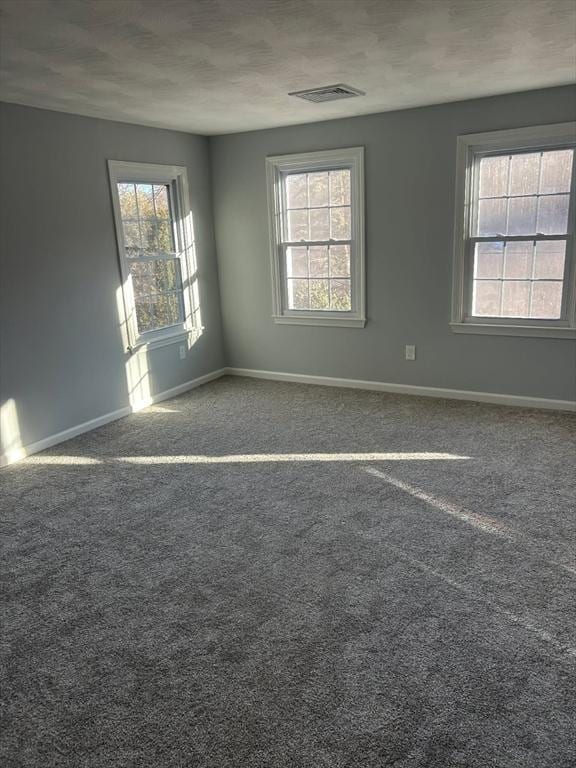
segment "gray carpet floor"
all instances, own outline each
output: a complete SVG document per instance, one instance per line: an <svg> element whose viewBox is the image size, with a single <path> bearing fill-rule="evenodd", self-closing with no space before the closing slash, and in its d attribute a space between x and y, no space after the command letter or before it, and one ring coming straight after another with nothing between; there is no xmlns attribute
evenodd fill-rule
<svg viewBox="0 0 576 768"><path fill-rule="evenodd" d="M567 768L576 765L575 415L309 386L225 378L24 460L1 472L4 529L2 671L3 722L0 758L3 766L102 768L150 767L245 768Z"/></svg>

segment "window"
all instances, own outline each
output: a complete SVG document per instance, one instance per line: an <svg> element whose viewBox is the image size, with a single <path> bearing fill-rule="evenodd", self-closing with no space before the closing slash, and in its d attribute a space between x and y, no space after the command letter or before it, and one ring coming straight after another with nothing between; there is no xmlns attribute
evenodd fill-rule
<svg viewBox="0 0 576 768"><path fill-rule="evenodd" d="M275 322L316 325L344 325L363 328L365 321L364 296L364 210L363 147L266 158L267 171L273 289L273 315Z"/></svg>
<svg viewBox="0 0 576 768"><path fill-rule="evenodd" d="M562 124L459 137L452 327L457 332L576 337L575 306L575 257L574 226L576 124Z"/></svg>
<svg viewBox="0 0 576 768"><path fill-rule="evenodd" d="M193 296L186 286L191 284L194 264L193 239L185 168L110 161L109 168L115 217L129 345L135 347L142 344L157 345L174 341L193 329Z"/></svg>

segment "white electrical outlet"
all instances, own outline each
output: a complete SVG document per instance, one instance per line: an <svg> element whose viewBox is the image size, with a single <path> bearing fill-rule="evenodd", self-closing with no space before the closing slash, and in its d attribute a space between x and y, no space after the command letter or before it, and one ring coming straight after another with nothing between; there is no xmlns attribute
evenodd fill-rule
<svg viewBox="0 0 576 768"><path fill-rule="evenodd" d="M405 359L409 361L413 361L416 360L416 346L414 345L406 345L405 348Z"/></svg>
<svg viewBox="0 0 576 768"><path fill-rule="evenodd" d="M186 358L186 346L184 345L180 345L179 350L179 357L182 361L183 360Z"/></svg>

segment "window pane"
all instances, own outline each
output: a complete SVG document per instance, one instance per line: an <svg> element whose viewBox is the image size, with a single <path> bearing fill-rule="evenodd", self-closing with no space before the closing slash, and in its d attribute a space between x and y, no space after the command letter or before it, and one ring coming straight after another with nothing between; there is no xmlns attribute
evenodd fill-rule
<svg viewBox="0 0 576 768"><path fill-rule="evenodd" d="M480 162L480 178L479 193L480 197L499 197L507 194L508 184L508 173L510 158L507 156L490 157L482 158Z"/></svg>
<svg viewBox="0 0 576 768"><path fill-rule="evenodd" d="M158 247L161 252L174 252L175 250L173 232L171 224L172 222L158 219L154 223L155 231L155 235Z"/></svg>
<svg viewBox="0 0 576 768"><path fill-rule="evenodd" d="M342 170L330 171L329 175L330 179L330 205L334 206L349 205L350 203L350 172L347 168Z"/></svg>
<svg viewBox="0 0 576 768"><path fill-rule="evenodd" d="M157 294L151 301L151 308L154 326L156 328L164 327L171 324L167 321L166 302L166 297Z"/></svg>
<svg viewBox="0 0 576 768"><path fill-rule="evenodd" d="M144 261L132 260L129 266L132 279L132 284L134 295L137 301L141 300L149 295L150 291L151 275L150 262Z"/></svg>
<svg viewBox="0 0 576 768"><path fill-rule="evenodd" d="M287 250L287 273L288 277L308 277L308 262L307 247L289 247Z"/></svg>
<svg viewBox="0 0 576 768"><path fill-rule="evenodd" d="M529 313L530 281L517 281L511 280L503 282L502 289L502 308L501 315L504 317L528 317Z"/></svg>
<svg viewBox="0 0 576 768"><path fill-rule="evenodd" d="M139 226L137 221L124 221L122 224L126 255L130 257L137 256L141 249L140 232Z"/></svg>
<svg viewBox="0 0 576 768"><path fill-rule="evenodd" d="M181 321L178 297L172 294L170 295L157 295L152 301L152 311L154 326L156 329L177 324Z"/></svg>
<svg viewBox="0 0 576 768"><path fill-rule="evenodd" d="M349 207L330 208L331 222L331 231L330 235L332 239L339 240L348 240L351 236L350 214L351 208Z"/></svg>
<svg viewBox="0 0 576 768"><path fill-rule="evenodd" d="M312 207L329 205L329 191L328 172L319 172L317 173L310 173L308 176L308 180L309 206Z"/></svg>
<svg viewBox="0 0 576 768"><path fill-rule="evenodd" d="M312 246L309 248L310 270L310 275L313 277L328 277L329 272L328 269L328 248L325 246Z"/></svg>
<svg viewBox="0 0 576 768"><path fill-rule="evenodd" d="M288 239L291 241L308 240L309 236L308 223L308 210L295 210L293 211L288 211Z"/></svg>
<svg viewBox="0 0 576 768"><path fill-rule="evenodd" d="M567 232L569 199L569 195L564 194L562 195L553 195L539 198L537 231L546 234L562 234Z"/></svg>
<svg viewBox="0 0 576 768"><path fill-rule="evenodd" d="M502 283L498 281L485 280L487 281L475 281L474 288L473 315L482 316L498 316L500 312L501 289Z"/></svg>
<svg viewBox="0 0 576 768"><path fill-rule="evenodd" d="M122 219L131 218L136 218L137 214L135 188L133 183L119 183L117 186L120 206L121 216Z"/></svg>
<svg viewBox="0 0 576 768"><path fill-rule="evenodd" d="M329 213L329 208L318 208L316 209L310 209L310 240L328 240L330 236Z"/></svg>
<svg viewBox="0 0 576 768"><path fill-rule="evenodd" d="M147 298L140 300L136 299L135 303L138 331L141 333L154 329L154 320L151 306Z"/></svg>
<svg viewBox="0 0 576 768"><path fill-rule="evenodd" d="M172 293L168 295L169 310L170 316L172 319L172 325L183 321L183 313L180 298L180 294L176 293Z"/></svg>
<svg viewBox="0 0 576 768"><path fill-rule="evenodd" d="M165 252L174 252L175 248L173 231L169 207L169 189L167 185L162 185L122 183L118 185L118 189L122 218L126 251L127 255L131 257L136 256L139 252L152 254L158 251Z"/></svg>
<svg viewBox="0 0 576 768"><path fill-rule="evenodd" d="M511 159L510 176L510 196L536 194L538 190L540 159L540 153L531 153L513 155Z"/></svg>
<svg viewBox="0 0 576 768"><path fill-rule="evenodd" d="M329 290L329 280L320 280L312 279L309 281L310 285L310 309L315 310L328 310L330 305Z"/></svg>
<svg viewBox="0 0 576 768"><path fill-rule="evenodd" d="M144 220L140 219L140 229L142 241L142 250L146 253L153 254L158 251L158 247L157 228L155 220Z"/></svg>
<svg viewBox="0 0 576 768"><path fill-rule="evenodd" d="M330 280L330 310L347 311L351 311L351 284L349 279L340 279L338 280Z"/></svg>
<svg viewBox="0 0 576 768"><path fill-rule="evenodd" d="M476 278L502 278L503 253L503 243L477 243L476 248L474 264L474 274Z"/></svg>
<svg viewBox="0 0 576 768"><path fill-rule="evenodd" d="M570 187L573 157L573 150L561 150L543 153L540 186L540 192L544 194L564 192L570 192Z"/></svg>
<svg viewBox="0 0 576 768"><path fill-rule="evenodd" d="M148 261L150 273L149 292L152 295L163 292L166 288L167 278L165 261L160 260Z"/></svg>
<svg viewBox="0 0 576 768"><path fill-rule="evenodd" d="M153 185L149 184L136 184L139 218L153 218L155 214L153 198Z"/></svg>
<svg viewBox="0 0 576 768"><path fill-rule="evenodd" d="M505 233L506 223L507 199L486 199L479 201L478 224L478 235L483 236L501 234Z"/></svg>
<svg viewBox="0 0 576 768"><path fill-rule="evenodd" d="M131 221L123 222L123 226L125 238L125 243L129 241L131 247L136 247L140 245L140 232L142 236L142 246L141 250L147 253L154 253L158 251L167 252L174 252L174 247L173 234L170 222L155 219L147 220L143 219L140 223Z"/></svg>
<svg viewBox="0 0 576 768"><path fill-rule="evenodd" d="M164 261L166 272L166 286L165 290L172 291L180 289L182 284L181 271L181 263L179 259L173 259Z"/></svg>
<svg viewBox="0 0 576 768"><path fill-rule="evenodd" d="M559 319L561 316L562 292L562 281L556 282L534 282L532 290L532 294L531 317L535 319Z"/></svg>
<svg viewBox="0 0 576 768"><path fill-rule="evenodd" d="M287 205L288 208L304 208L308 206L307 183L307 174L295 174L286 176L286 183Z"/></svg>
<svg viewBox="0 0 576 768"><path fill-rule="evenodd" d="M329 252L330 254L330 274L334 277L350 277L350 246L346 245L338 245L336 246L330 246Z"/></svg>
<svg viewBox="0 0 576 768"><path fill-rule="evenodd" d="M535 233L536 221L537 197L519 197L509 199L508 223L507 234L515 235L524 234L531 234Z"/></svg>
<svg viewBox="0 0 576 768"><path fill-rule="evenodd" d="M151 280L150 289L154 292L165 292L177 290L181 287L180 267L179 260L174 259L170 260L157 260L149 262L151 266Z"/></svg>
<svg viewBox="0 0 576 768"><path fill-rule="evenodd" d="M309 309L308 280L304 279L288 279L288 305L289 309Z"/></svg>
<svg viewBox="0 0 576 768"><path fill-rule="evenodd" d="M534 247L533 242L507 242L505 249L504 272L504 277L510 279L529 279L532 275L532 263Z"/></svg>
<svg viewBox="0 0 576 768"><path fill-rule="evenodd" d="M158 260L134 260L130 262L130 271L132 278L134 289L137 296L149 296L159 293L174 290L180 287L180 275L179 266L176 259L172 261Z"/></svg>
<svg viewBox="0 0 576 768"><path fill-rule="evenodd" d="M536 244L536 248L534 270L534 277L538 279L557 279L562 280L564 275L565 257L566 245L565 241L541 241Z"/></svg>
<svg viewBox="0 0 576 768"><path fill-rule="evenodd" d="M154 185L153 187L156 215L157 217L166 219L170 218L168 191L167 185Z"/></svg>

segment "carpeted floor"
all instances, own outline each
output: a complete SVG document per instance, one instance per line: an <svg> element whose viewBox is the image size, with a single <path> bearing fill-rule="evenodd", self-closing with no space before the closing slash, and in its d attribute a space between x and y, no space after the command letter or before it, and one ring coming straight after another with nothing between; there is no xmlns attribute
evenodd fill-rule
<svg viewBox="0 0 576 768"><path fill-rule="evenodd" d="M571 415L308 386L226 378L85 435L1 471L4 520L4 564L2 765L79 768L381 768L569 768L576 765L576 626L575 497L576 417Z"/></svg>

